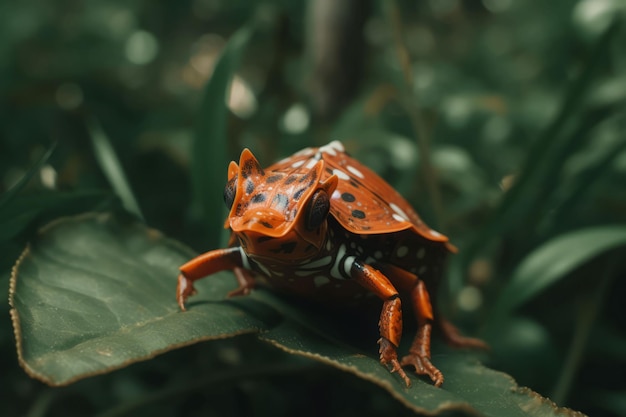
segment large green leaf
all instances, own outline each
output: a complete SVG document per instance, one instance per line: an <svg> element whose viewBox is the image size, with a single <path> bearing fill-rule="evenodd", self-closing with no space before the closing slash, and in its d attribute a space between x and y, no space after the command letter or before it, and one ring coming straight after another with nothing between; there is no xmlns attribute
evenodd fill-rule
<svg viewBox="0 0 626 417"><path fill-rule="evenodd" d="M227 337L237 334L257 331L266 327L261 317L270 317L267 308L260 312L252 300L239 300L235 303L221 301L226 293L233 288L234 281L229 274L221 274L199 284L200 294L194 298L189 312L181 314L175 300L177 267L193 256L192 251L152 230L136 223L122 223L109 215L87 215L61 220L50 224L24 252L14 269L11 282L10 301L20 363L30 375L51 385L64 385L86 376L103 373L181 346L204 340ZM246 314L243 308L255 310L256 314Z"/></svg>
<svg viewBox="0 0 626 417"><path fill-rule="evenodd" d="M556 408L552 403L536 394L519 388L509 376L482 366L474 354L449 350L435 343L432 360L444 373L446 379L442 388L435 388L427 379L412 377L413 386L407 389L401 380L378 363L375 343L378 304L372 317L360 312L339 316L320 306L304 306L279 297L266 290L255 291L251 296L226 301L223 296L235 286L232 274L218 274L198 283L199 293L190 300L188 312L179 313L175 298L177 267L194 255L189 249L136 222L129 222L107 214L89 214L59 220L46 227L24 252L14 269L11 282L10 301L20 363L30 375L52 385L63 385L91 375L101 374L182 346L200 341L228 337L244 333L260 333L260 338L288 352L308 357L356 375L381 387L412 410L432 415L448 411L457 411L468 415L501 416L551 416L571 411ZM374 331L371 339L356 341L348 333L359 334L361 325ZM344 332L341 326L347 325L353 332Z"/></svg>
<svg viewBox="0 0 626 417"><path fill-rule="evenodd" d="M400 380L381 366L376 358L364 354L345 345L322 336L292 322L285 322L260 336L264 340L291 353L305 356L354 374L375 384L388 391L392 396L417 413L429 415L433 415L448 411L459 411L466 415L481 416L534 416L583 415L570 410L556 407L552 402L527 389L519 387L511 377L503 373L486 368L472 355L438 347L433 357L433 361L444 374L446 379L441 389L423 380L414 377L412 387L406 388Z"/></svg>

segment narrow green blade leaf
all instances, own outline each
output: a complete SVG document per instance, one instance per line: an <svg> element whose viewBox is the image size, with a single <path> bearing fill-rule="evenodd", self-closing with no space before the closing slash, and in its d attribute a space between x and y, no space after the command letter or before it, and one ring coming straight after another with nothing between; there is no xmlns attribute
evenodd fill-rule
<svg viewBox="0 0 626 417"><path fill-rule="evenodd" d="M126 210L142 219L143 217L137 201L133 193L120 161L110 140L96 119L91 119L88 124L88 128L94 149L95 156L100 166L115 192L119 196Z"/></svg>
<svg viewBox="0 0 626 417"><path fill-rule="evenodd" d="M528 255L520 264L514 272L512 277L500 296L496 310L498 316L508 313L563 278L582 265L601 254L609 250L626 245L626 226L616 225L584 229L568 233L551 240L540 246Z"/></svg>
<svg viewBox="0 0 626 417"><path fill-rule="evenodd" d="M227 129L228 111L226 99L232 77L238 65L245 47L252 34L251 28L244 26L231 37L216 65L213 73L206 86L197 120L195 137L192 148L192 152L193 214L204 226L207 236L210 240L209 247L215 247L219 245L222 228L219 219L223 219L225 209L222 201L223 189L226 182L228 133Z"/></svg>
<svg viewBox="0 0 626 417"><path fill-rule="evenodd" d="M202 341L258 331L267 327L262 318L272 315L267 308L259 309L253 300L224 301L225 294L234 287L235 280L230 273L218 274L198 284L199 295L193 298L188 312L181 314L175 300L175 292L178 267L194 255L189 249L138 223L126 223L106 214L91 214L57 221L46 227L25 251L14 268L10 288L11 314L16 335L19 360L28 374L51 385L64 385L88 376L104 373L182 346Z"/></svg>

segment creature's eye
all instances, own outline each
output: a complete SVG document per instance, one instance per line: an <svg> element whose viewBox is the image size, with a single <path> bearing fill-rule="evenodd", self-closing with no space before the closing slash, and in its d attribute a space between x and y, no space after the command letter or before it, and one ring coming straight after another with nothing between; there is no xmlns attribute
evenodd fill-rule
<svg viewBox="0 0 626 417"><path fill-rule="evenodd" d="M225 187L223 197L224 197L224 201L228 209L232 208L236 192L237 176L236 174L235 176L228 181Z"/></svg>
<svg viewBox="0 0 626 417"><path fill-rule="evenodd" d="M330 207L330 201L328 195L324 190L320 189L314 193L309 201L306 216L306 226L307 230L312 231L319 227L327 217Z"/></svg>

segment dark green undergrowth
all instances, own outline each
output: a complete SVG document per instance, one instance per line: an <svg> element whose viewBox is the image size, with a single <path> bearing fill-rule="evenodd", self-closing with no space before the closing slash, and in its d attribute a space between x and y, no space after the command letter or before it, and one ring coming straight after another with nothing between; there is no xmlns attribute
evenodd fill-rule
<svg viewBox="0 0 626 417"><path fill-rule="evenodd" d="M187 1L169 4L98 2L85 8L41 2L21 3L0 14L4 34L0 39L0 120L0 272L8 295L0 332L3 416L159 415L432 415L537 416L570 415L617 416L625 414L626 314L623 299L626 268L626 101L624 8L620 1L561 0L542 5L519 1L417 2L382 0L352 5L349 13L336 4L323 8L324 3ZM412 203L427 223L448 235L460 251L452 257L437 299L442 311L466 333L485 339L492 347L490 353L455 351L435 338L432 360L447 376L441 389L414 375L411 389L377 362L376 310L337 312L284 299L260 288L247 297L225 299L236 280L226 272L201 281L186 313L179 313L175 299L177 267L196 254L225 245L223 191L228 163L248 146L265 166L306 146L320 145L340 139L352 155L382 175Z"/></svg>

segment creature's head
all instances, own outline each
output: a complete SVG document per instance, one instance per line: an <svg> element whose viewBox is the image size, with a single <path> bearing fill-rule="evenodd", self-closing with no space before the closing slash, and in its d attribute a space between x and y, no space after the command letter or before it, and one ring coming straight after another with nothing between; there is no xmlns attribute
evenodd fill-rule
<svg viewBox="0 0 626 417"><path fill-rule="evenodd" d="M286 264L303 262L314 257L325 244L327 228L327 218L330 207L330 197L337 186L338 178L333 175L322 182L323 159L308 167L302 166L290 173L271 171L264 171L250 151L246 148L241 155L239 165L232 161L228 170L228 180L224 193L224 199L230 211L225 227L230 227L248 255L254 259L264 259Z"/></svg>

